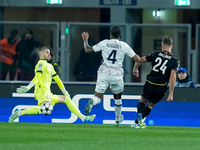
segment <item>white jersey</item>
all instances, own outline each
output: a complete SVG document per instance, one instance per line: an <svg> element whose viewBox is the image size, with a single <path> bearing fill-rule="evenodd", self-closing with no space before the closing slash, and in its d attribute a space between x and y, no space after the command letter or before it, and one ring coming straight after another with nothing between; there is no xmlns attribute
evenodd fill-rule
<svg viewBox="0 0 200 150"><path fill-rule="evenodd" d="M136 55L132 48L126 43L122 41L120 41L116 39L111 39L109 40L104 40L93 46L93 48L95 52L102 51L103 63L100 67L98 72L101 73L114 76L123 76L123 72L122 65L124 58L126 54L131 58Z"/></svg>

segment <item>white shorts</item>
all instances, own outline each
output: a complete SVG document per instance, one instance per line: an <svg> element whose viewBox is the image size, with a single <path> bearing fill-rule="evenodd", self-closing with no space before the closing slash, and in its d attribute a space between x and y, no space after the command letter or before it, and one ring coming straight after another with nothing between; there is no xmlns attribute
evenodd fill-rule
<svg viewBox="0 0 200 150"><path fill-rule="evenodd" d="M95 91L99 93L104 93L109 85L110 85L110 87L111 91L115 94L118 94L124 91L124 87L123 76L111 76L100 73L98 73L98 77L97 79Z"/></svg>

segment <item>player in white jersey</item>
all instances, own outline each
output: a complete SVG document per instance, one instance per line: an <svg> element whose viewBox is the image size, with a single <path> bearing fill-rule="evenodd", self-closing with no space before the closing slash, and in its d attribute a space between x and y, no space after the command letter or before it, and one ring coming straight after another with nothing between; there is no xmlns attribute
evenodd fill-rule
<svg viewBox="0 0 200 150"><path fill-rule="evenodd" d="M111 30L110 35L110 40L106 39L91 47L88 43L89 34L87 32L83 32L81 35L84 43L85 52L87 53L92 52L96 52L100 51L102 52L103 62L101 66L99 67L97 80L96 84L94 97L89 100L85 108L84 112L86 116L90 113L93 106L94 105L99 104L103 98L103 95L109 85L114 96L115 104L115 125L118 126L123 120L123 116L121 113L122 103L121 96L124 89L123 75L124 73L122 66L122 65L125 55L127 55L135 61L138 62L140 61L140 56L136 55L132 48L126 43L122 41L119 41L119 40L121 36L121 31L119 27L118 26L114 26Z"/></svg>

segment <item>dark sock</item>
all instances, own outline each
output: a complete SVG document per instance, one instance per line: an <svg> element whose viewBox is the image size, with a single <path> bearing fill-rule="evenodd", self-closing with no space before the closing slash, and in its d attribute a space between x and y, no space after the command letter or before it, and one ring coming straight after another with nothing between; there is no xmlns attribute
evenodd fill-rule
<svg viewBox="0 0 200 150"><path fill-rule="evenodd" d="M145 104L141 102L140 101L137 105L137 113L141 113L142 114L145 109ZM137 123L138 125L138 120L136 118L135 123Z"/></svg>
<svg viewBox="0 0 200 150"><path fill-rule="evenodd" d="M147 106L143 112L142 114L142 118L144 118L149 115L152 109L151 109Z"/></svg>
<svg viewBox="0 0 200 150"><path fill-rule="evenodd" d="M140 101L137 105L137 113L143 113L143 112L145 109L145 104L141 102Z"/></svg>

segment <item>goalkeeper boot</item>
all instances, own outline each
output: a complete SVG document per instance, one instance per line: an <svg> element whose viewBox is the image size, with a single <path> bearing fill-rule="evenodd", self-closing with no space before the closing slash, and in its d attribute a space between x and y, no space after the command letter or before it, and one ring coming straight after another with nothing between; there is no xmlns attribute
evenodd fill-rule
<svg viewBox="0 0 200 150"><path fill-rule="evenodd" d="M20 117L18 115L19 110L18 110L13 113L15 114L13 114L9 117L9 121L7 122L12 123L16 118Z"/></svg>
<svg viewBox="0 0 200 150"><path fill-rule="evenodd" d="M131 128L140 128L140 127L134 120L134 122L131 126Z"/></svg>
<svg viewBox="0 0 200 150"><path fill-rule="evenodd" d="M88 124L86 123L91 122L95 119L96 115L94 114L95 115L86 116L83 121L84 124Z"/></svg>
<svg viewBox="0 0 200 150"><path fill-rule="evenodd" d="M93 99L90 99L85 107L84 112L84 113L87 117L91 111L92 107L93 107L93 103L94 103Z"/></svg>
<svg viewBox="0 0 200 150"><path fill-rule="evenodd" d="M124 120L124 116L121 114L119 121L116 120L114 125L116 126L120 126L118 125Z"/></svg>

